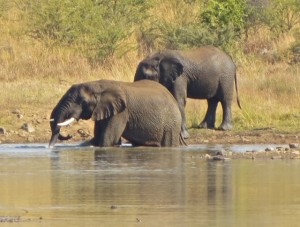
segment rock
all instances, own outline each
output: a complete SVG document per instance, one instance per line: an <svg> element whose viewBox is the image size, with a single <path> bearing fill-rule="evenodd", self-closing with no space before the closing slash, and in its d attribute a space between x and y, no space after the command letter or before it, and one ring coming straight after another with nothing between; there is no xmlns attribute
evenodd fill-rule
<svg viewBox="0 0 300 227"><path fill-rule="evenodd" d="M218 156L213 156L212 160L219 161L223 161L228 160L230 159L223 156L217 155Z"/></svg>
<svg viewBox="0 0 300 227"><path fill-rule="evenodd" d="M281 152L288 151L288 149L287 151L285 147L276 147L276 151L279 152Z"/></svg>
<svg viewBox="0 0 300 227"><path fill-rule="evenodd" d="M282 159L282 156L272 156L271 159Z"/></svg>
<svg viewBox="0 0 300 227"><path fill-rule="evenodd" d="M7 223L17 222L21 222L21 217L19 216L0 216L0 222L2 223L9 222Z"/></svg>
<svg viewBox="0 0 300 227"><path fill-rule="evenodd" d="M295 148L299 148L299 144L297 143L291 143L290 142L289 147L293 149Z"/></svg>
<svg viewBox="0 0 300 227"><path fill-rule="evenodd" d="M209 154L205 154L205 158L207 159L211 159L212 158Z"/></svg>
<svg viewBox="0 0 300 227"><path fill-rule="evenodd" d="M21 114L17 114L17 118L20 119L22 119L24 116Z"/></svg>
<svg viewBox="0 0 300 227"><path fill-rule="evenodd" d="M35 130L33 126L29 123L25 123L21 126L21 130L22 129L30 133L34 132Z"/></svg>
<svg viewBox="0 0 300 227"><path fill-rule="evenodd" d="M246 138L247 137L240 136L241 141L244 142L250 142L250 139Z"/></svg>
<svg viewBox="0 0 300 227"><path fill-rule="evenodd" d="M276 150L272 147L268 147L265 149L266 152L270 152Z"/></svg>
<svg viewBox="0 0 300 227"><path fill-rule="evenodd" d="M137 222L141 222L141 219L137 218L136 219Z"/></svg>
<svg viewBox="0 0 300 227"><path fill-rule="evenodd" d="M5 128L1 127L0 128L0 135L5 135L7 133Z"/></svg>
<svg viewBox="0 0 300 227"><path fill-rule="evenodd" d="M21 111L18 109L16 109L12 111L12 113L17 115L21 115Z"/></svg>
<svg viewBox="0 0 300 227"><path fill-rule="evenodd" d="M78 129L77 131L80 136L83 137L88 137L91 135L89 133L82 129Z"/></svg>
<svg viewBox="0 0 300 227"><path fill-rule="evenodd" d="M110 209L117 209L117 206L115 205L111 205Z"/></svg>
<svg viewBox="0 0 300 227"><path fill-rule="evenodd" d="M216 152L216 155L223 156L224 156L226 152L223 148L222 150Z"/></svg>
<svg viewBox="0 0 300 227"><path fill-rule="evenodd" d="M290 149L289 147L285 147L287 148L283 148L285 149L283 150L287 152L291 150Z"/></svg>

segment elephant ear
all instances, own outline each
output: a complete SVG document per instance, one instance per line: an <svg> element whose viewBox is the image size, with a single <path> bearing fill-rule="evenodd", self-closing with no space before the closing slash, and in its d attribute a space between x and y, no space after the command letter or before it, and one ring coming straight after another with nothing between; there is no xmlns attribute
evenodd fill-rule
<svg viewBox="0 0 300 227"><path fill-rule="evenodd" d="M138 66L135 74L134 81L142 80L143 79L147 79L157 81L159 81L159 59L147 58L140 62Z"/></svg>
<svg viewBox="0 0 300 227"><path fill-rule="evenodd" d="M176 58L163 58L160 62L159 68L160 74L160 82L166 81L170 81L174 82L183 72L183 66L181 62Z"/></svg>
<svg viewBox="0 0 300 227"><path fill-rule="evenodd" d="M96 121L97 120L102 120L113 116L125 110L127 105L126 101L126 97L124 92L121 88L120 86L115 86L107 88L99 93L95 94L97 102L94 110L92 115L92 119Z"/></svg>

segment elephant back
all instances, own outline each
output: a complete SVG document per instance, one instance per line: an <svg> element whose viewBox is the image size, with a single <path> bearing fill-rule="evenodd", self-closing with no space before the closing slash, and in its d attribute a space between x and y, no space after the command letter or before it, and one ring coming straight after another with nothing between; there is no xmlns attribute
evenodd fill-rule
<svg viewBox="0 0 300 227"><path fill-rule="evenodd" d="M127 89L128 98L127 100L128 106L132 107L132 111L138 112L133 115L137 116L142 115L157 123L161 122L165 122L171 119L172 120L177 122L181 122L181 117L177 102L173 96L164 86L159 83L149 80L142 80L132 83L128 83Z"/></svg>

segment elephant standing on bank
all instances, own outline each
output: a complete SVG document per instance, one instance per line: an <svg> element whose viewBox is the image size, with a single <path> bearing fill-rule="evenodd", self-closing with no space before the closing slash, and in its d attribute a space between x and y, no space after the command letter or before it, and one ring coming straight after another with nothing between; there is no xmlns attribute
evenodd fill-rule
<svg viewBox="0 0 300 227"><path fill-rule="evenodd" d="M49 145L52 148L58 139L64 140L70 138L70 136L65 137L60 134L60 128L70 123L74 120L84 119L86 120L91 118L95 121L94 136L88 144L104 147L119 145L122 136L134 145L159 146L176 146L185 144L181 134L181 115L175 99L165 87L156 82L148 80L144 80L132 83L106 80L101 80L79 84L73 85L64 95L52 111L50 124L52 133Z"/></svg>
<svg viewBox="0 0 300 227"><path fill-rule="evenodd" d="M164 85L173 95L177 101L182 115L182 131L184 138L190 137L187 131L185 114L184 110L187 98L200 99L207 99L208 107L205 117L198 127L203 128L215 128L216 108L220 101L223 109L223 120L219 128L222 130L228 130L232 128L232 121L231 106L235 84L236 94L237 92L236 67L230 56L217 48L212 46L205 46L189 51L167 50L154 53L142 60L139 64L136 71L134 81L145 79L155 80ZM239 98L237 93L237 102L240 108Z"/></svg>

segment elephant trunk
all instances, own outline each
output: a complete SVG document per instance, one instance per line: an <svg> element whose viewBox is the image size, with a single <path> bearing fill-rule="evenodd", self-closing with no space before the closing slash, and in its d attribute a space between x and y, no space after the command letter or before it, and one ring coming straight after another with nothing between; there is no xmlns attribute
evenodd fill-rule
<svg viewBox="0 0 300 227"><path fill-rule="evenodd" d="M64 125L59 125L59 123L64 121L64 114L62 114L59 110L59 114L56 114L54 113L58 111L55 111L55 109L51 115L50 125L52 133L51 138L49 143L49 147L52 148L55 144L57 141L57 139L62 140L67 140L71 138L73 137L71 135L65 136L61 135L60 132L60 128Z"/></svg>

